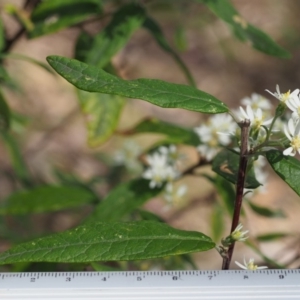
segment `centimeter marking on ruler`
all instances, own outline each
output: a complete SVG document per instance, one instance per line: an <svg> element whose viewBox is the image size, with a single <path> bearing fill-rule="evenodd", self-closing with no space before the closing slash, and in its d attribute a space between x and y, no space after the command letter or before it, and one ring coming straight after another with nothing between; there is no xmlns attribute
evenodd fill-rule
<svg viewBox="0 0 300 300"><path fill-rule="evenodd" d="M207 299L300 299L300 270L261 270L253 271L243 270L215 271L138 271L116 272L40 272L18 273L0 273L0 300L13 299L137 299Z"/></svg>

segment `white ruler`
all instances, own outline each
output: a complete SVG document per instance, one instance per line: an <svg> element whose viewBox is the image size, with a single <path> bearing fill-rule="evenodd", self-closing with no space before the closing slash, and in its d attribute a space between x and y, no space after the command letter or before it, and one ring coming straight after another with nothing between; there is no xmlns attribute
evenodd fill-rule
<svg viewBox="0 0 300 300"><path fill-rule="evenodd" d="M65 299L84 300L88 299L131 300L150 300L160 299L169 300L236 299L258 299L262 300L271 299L300 299L300 270L260 270L256 271L238 270L231 270L227 271L149 271L143 272L139 271L119 272L49 272L15 273L0 273L0 300L17 299L50 299L61 300Z"/></svg>

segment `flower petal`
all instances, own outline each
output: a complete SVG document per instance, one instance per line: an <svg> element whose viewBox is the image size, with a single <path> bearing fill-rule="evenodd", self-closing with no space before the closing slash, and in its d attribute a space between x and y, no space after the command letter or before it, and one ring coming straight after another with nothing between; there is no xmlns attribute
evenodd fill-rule
<svg viewBox="0 0 300 300"><path fill-rule="evenodd" d="M247 270L247 267L236 261L235 260L235 264L239 266L241 268Z"/></svg>
<svg viewBox="0 0 300 300"><path fill-rule="evenodd" d="M288 156L288 155L293 156L296 154L292 154L293 149L294 148L290 147L288 148L287 149L283 151L283 155Z"/></svg>

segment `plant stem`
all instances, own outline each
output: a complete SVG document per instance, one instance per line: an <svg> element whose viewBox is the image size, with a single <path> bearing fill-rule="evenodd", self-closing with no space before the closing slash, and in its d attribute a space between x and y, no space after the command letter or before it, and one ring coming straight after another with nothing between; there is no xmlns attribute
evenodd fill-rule
<svg viewBox="0 0 300 300"><path fill-rule="evenodd" d="M239 224L239 219L241 210L245 180L248 161L248 156L249 152L248 147L248 140L249 134L250 120L246 119L239 123L239 125L241 128L241 145L240 158L238 174L236 190L236 195L234 211L231 229L231 234ZM228 270L230 265L231 260L235 244L234 242L229 246L227 254L223 259L222 270Z"/></svg>
<svg viewBox="0 0 300 300"><path fill-rule="evenodd" d="M21 38L26 31L25 27L22 26L11 39L7 39L7 37L5 41L5 46L3 50L3 53L8 53L11 49L14 44ZM26 0L24 4L23 9L27 11L29 13L34 10L34 8L42 1L40 0Z"/></svg>

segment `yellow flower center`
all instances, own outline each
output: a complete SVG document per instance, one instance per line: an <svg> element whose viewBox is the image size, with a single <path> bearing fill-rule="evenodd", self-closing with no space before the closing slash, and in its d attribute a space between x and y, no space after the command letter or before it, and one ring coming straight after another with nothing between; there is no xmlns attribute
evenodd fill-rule
<svg viewBox="0 0 300 300"><path fill-rule="evenodd" d="M257 267L259 266L255 265L254 265L253 261L250 261L247 265L247 269L250 270L257 270Z"/></svg>
<svg viewBox="0 0 300 300"><path fill-rule="evenodd" d="M282 102L285 103L288 99L290 95L290 90L287 92L282 94L281 97Z"/></svg>
<svg viewBox="0 0 300 300"><path fill-rule="evenodd" d="M298 151L296 150L300 149L300 137L298 136L295 137L294 136L290 144L295 151Z"/></svg>
<svg viewBox="0 0 300 300"><path fill-rule="evenodd" d="M242 233L239 231L235 232L234 232L231 234L233 239L236 240L240 239L242 237Z"/></svg>

